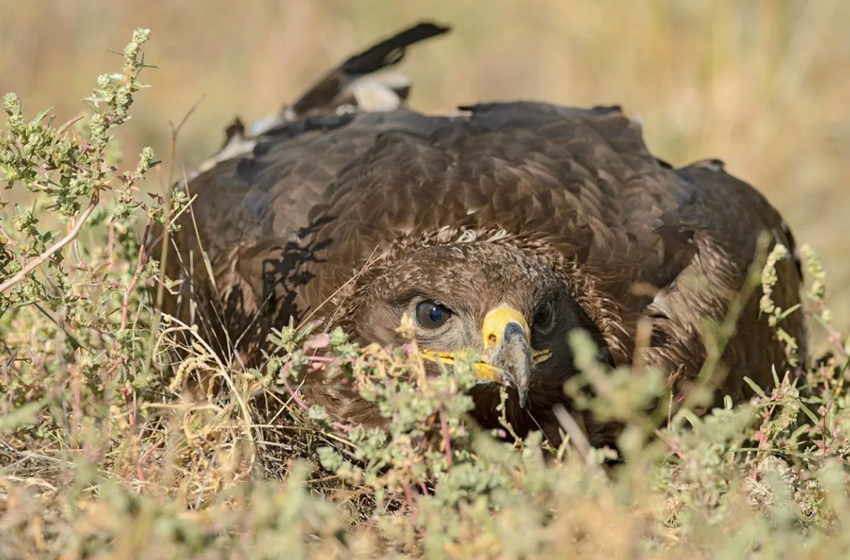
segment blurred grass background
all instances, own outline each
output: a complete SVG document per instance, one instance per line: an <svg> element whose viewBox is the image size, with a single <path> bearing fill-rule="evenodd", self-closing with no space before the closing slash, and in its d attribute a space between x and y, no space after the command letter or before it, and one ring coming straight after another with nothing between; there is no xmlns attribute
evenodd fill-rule
<svg viewBox="0 0 850 560"><path fill-rule="evenodd" d="M412 104L423 111L452 111L457 105L486 100L535 99L582 106L619 103L631 115L643 118L648 145L659 156L677 165L710 156L726 160L728 170L756 185L786 217L799 242L809 242L822 254L829 276L830 304L842 329L850 323L850 145L850 2L835 0L650 0L629 3L606 0L474 1L391 2L387 0L258 0L243 3L221 0L172 2L83 0L0 0L0 93L14 91L23 97L28 115L53 105L62 121L81 112L80 98L87 96L103 68L120 68L120 58L108 51L125 45L135 27L152 28L147 61L159 67L142 75L154 87L138 96L133 121L120 138L129 159L148 144L164 159L170 153L169 121L178 122L200 99L200 103L179 136L178 166L190 171L221 144L224 126L237 114L248 122L275 110L301 92L317 76L370 43L422 18L452 25L454 32L412 50L401 69L414 80Z"/></svg>

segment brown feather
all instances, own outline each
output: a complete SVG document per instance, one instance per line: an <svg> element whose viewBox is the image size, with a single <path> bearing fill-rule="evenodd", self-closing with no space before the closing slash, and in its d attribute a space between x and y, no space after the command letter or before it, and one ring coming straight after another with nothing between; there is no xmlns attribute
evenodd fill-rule
<svg viewBox="0 0 850 560"><path fill-rule="evenodd" d="M675 169L649 154L638 126L614 106L586 110L539 103L518 102L476 105L453 117L427 116L409 110L315 116L275 128L257 138L251 152L218 163L189 182L188 191L199 196L175 240L183 261L169 271L202 301L195 319L219 340L223 350L258 356L270 328L314 314L349 329L361 342L393 342L389 311L378 332L352 319L376 306L378 285L399 273L394 267L409 257L422 273L391 286L399 291L408 283L464 292L459 283L473 268L462 264L429 280L425 247L444 247L431 265L439 270L454 251L477 246L468 259L491 253L496 270L518 255L521 273L560 278L571 301L564 309L570 326L589 328L607 351L613 365L632 361L638 320L651 317L654 327L653 344L642 351L643 362L669 372L678 392L687 389L707 356L700 329L704 318L721 321L743 284L762 231L793 251L793 238L778 213L753 188L726 173L715 160ZM730 372L718 392L740 400L750 395L743 375L769 388L774 364L782 372L785 362L784 350L758 310L758 293L749 302L722 359ZM348 420L382 425L382 418L350 389L340 390L316 377L305 388L307 396ZM551 404L565 400L560 387L573 368L565 348L561 373L542 384L535 395L536 415L556 433ZM800 273L791 260L778 265L777 304L787 309L799 301ZM476 416L486 426L494 423L493 387L476 391ZM801 312L788 316L783 327L804 345L805 335ZM524 290L518 276L496 280L504 283L502 298ZM200 264L201 247L208 255L216 281L213 287ZM470 287L468 296L484 306L489 283L477 293ZM313 107L323 103L327 96L315 95L299 102ZM533 424L520 411L514 411L515 420L527 430ZM477 277L487 276L489 268L482 264ZM195 255L192 271L187 265L187 255Z"/></svg>

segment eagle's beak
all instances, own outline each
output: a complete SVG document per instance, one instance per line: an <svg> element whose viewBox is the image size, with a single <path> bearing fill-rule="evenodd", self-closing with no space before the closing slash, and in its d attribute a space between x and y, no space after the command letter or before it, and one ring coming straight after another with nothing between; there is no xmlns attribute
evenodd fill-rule
<svg viewBox="0 0 850 560"><path fill-rule="evenodd" d="M486 314L482 327L482 333L486 350L485 356L488 363L506 372L508 379L503 380L515 386L518 392L520 406L524 408L527 402L533 358L530 343L530 330L526 321L521 313L508 306L499 306Z"/></svg>

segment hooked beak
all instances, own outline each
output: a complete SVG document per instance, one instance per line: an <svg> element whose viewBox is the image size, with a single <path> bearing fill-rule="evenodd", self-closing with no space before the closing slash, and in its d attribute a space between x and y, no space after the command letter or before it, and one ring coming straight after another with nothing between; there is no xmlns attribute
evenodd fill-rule
<svg viewBox="0 0 850 560"><path fill-rule="evenodd" d="M530 386L531 371L534 364L542 363L552 357L552 349L532 350L530 344L530 330L522 314L510 307L502 305L487 313L482 325L485 352L483 356L484 361L474 364L477 376L480 380L511 385L517 389L520 407L526 408ZM421 350L420 356L427 360L450 365L454 363L457 353L453 351L445 352L429 350Z"/></svg>
<svg viewBox="0 0 850 560"><path fill-rule="evenodd" d="M522 314L509 306L500 306L488 312L485 318L482 327L487 363L502 370L505 374L503 381L516 387L518 393L520 407L525 408L528 396L533 358L530 343L530 330Z"/></svg>

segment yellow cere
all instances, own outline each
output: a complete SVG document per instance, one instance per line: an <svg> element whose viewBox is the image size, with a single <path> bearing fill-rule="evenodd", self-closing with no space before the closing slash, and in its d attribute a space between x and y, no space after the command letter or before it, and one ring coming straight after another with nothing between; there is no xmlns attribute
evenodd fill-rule
<svg viewBox="0 0 850 560"><path fill-rule="evenodd" d="M492 348L498 345L502 338L507 325L512 322L520 325L526 336L526 340L530 343L530 330L526 321L522 314L518 311L508 306L502 305L488 312L484 319L482 326L482 332L485 348Z"/></svg>

